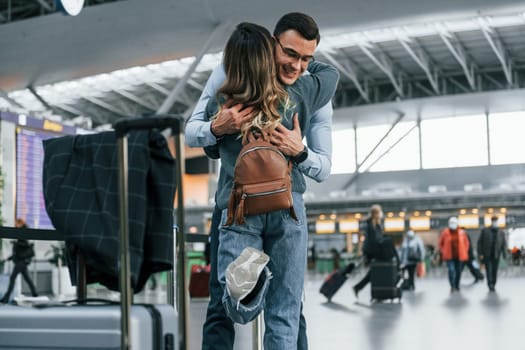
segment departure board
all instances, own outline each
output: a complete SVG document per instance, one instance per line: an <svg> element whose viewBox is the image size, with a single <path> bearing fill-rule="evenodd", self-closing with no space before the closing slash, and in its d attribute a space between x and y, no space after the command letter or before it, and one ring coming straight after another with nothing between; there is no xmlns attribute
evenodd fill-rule
<svg viewBox="0 0 525 350"><path fill-rule="evenodd" d="M44 153L42 141L46 139L58 136L58 134L39 130L34 130L17 127L16 160L16 217L24 219L30 228L52 229L53 226L46 212L43 196L42 173L43 167Z"/></svg>

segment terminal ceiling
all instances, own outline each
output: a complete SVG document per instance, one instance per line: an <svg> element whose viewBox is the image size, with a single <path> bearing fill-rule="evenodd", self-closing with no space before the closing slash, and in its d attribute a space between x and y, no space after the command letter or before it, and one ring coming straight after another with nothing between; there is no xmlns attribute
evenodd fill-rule
<svg viewBox="0 0 525 350"><path fill-rule="evenodd" d="M163 0L139 1L91 1L78 17L67 17L53 12L52 2L44 0L26 1L0 0L0 39L3 49L0 54L0 107L17 110L44 111L79 121L92 120L94 126L110 123L119 118L155 113L175 86L179 83L177 97L171 111L187 115L192 109L213 67L220 62L220 51L233 25L243 20L253 21L271 28L282 13L297 10L313 15L321 26L323 38L315 59L334 63L341 71L341 79L334 101L336 109L335 122L350 126L371 123L390 123L401 113L413 118L525 108L525 5L519 1L444 1L425 4L411 0L399 1L387 11L381 0L288 1L244 2L228 0L174 1ZM205 52L200 63L186 80L185 73L192 64L193 57ZM129 74L121 70L138 66ZM17 13L17 6L27 9ZM58 82L75 80L67 85ZM5 10L10 2L10 13Z"/></svg>

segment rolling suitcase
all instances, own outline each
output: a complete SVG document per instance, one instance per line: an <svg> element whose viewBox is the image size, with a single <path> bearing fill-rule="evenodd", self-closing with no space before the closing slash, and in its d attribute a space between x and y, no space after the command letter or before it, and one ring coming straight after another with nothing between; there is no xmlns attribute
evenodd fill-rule
<svg viewBox="0 0 525 350"><path fill-rule="evenodd" d="M176 141L178 173L182 173L180 162L182 119L173 117L158 117L149 119L126 120L115 126L119 147L120 238L120 284L121 298L120 307L116 305L76 305L72 306L56 305L41 308L6 305L0 307L0 349L131 349L143 349L168 350L178 348L185 348L186 334L186 304L185 283L179 283L179 300L178 317L172 305L131 305L132 292L130 284L128 217L127 216L127 134L129 130L172 127L177 136ZM183 261L184 253L184 238L181 230L177 230L177 243L183 247L178 249L177 272L182 271L181 278L185 281ZM30 233L23 238L31 239L60 240L60 235L50 230L47 235L42 235L42 230L27 230ZM9 238L19 238L21 229L2 230L2 236ZM80 282L83 274L79 274L77 293L80 299L85 298L85 285ZM182 211L182 194L179 193L179 206L177 222L179 226L183 226ZM168 283L168 298L174 303L173 283ZM180 175L177 180L180 185Z"/></svg>
<svg viewBox="0 0 525 350"><path fill-rule="evenodd" d="M335 294L347 280L347 275L354 269L355 265L354 263L350 263L349 265L338 270L334 271L327 276L322 284L320 289L320 293L324 295L330 303L332 298Z"/></svg>
<svg viewBox="0 0 525 350"><path fill-rule="evenodd" d="M392 300L397 299L400 301L402 297L402 292L401 285L403 281L399 269L397 262L394 259L390 261L373 261L370 266L371 296L372 301L381 301L389 299Z"/></svg>

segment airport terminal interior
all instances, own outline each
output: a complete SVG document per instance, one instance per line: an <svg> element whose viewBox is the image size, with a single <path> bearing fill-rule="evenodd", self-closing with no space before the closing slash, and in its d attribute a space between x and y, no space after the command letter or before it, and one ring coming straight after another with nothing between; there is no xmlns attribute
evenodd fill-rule
<svg viewBox="0 0 525 350"><path fill-rule="evenodd" d="M57 230L47 212L44 197L44 141L65 136L90 135L112 131L116 121L170 114L186 122L191 116L214 68L221 64L226 41L239 22L254 22L272 30L280 17L289 12L310 14L319 27L321 38L312 59L336 67L341 77L331 101L331 176L319 182L305 175L306 191L307 263L303 299L309 349L410 350L429 349L519 349L525 342L523 324L525 268L525 3L515 0L450 0L430 2L399 0L393 3L376 0L279 1L201 0L0 0L0 298L6 293L15 264L13 229L23 223L44 235ZM175 272L166 269L151 275L133 299L133 303L175 303L179 325L177 349L200 349L209 298L209 237L221 162L208 157L202 148L180 146L182 176L172 214L184 239L175 238ZM60 302L78 297L64 241L30 239L34 249L26 272L35 289L19 275L10 294L0 302L0 317L6 304L29 308L35 303ZM363 254L368 219L377 204L382 210L381 230L403 258L404 245L413 234L425 247L415 269L414 286L402 282L410 278L404 269L398 287L403 296L381 300L373 298L370 284L356 293L355 285L372 267ZM451 217L470 242L469 268L464 267L458 287L449 285L450 267L439 241L451 228ZM477 249L484 238L483 232L497 232L505 238L501 257L492 265L498 273L497 285L490 285L488 269ZM260 318L245 325L236 324L235 350L261 349L265 325ZM328 280L350 264L354 265L340 289L329 299L319 291ZM121 294L103 283L88 283L86 297L119 301ZM23 349L5 344L0 336L0 349ZM0 319L0 334L7 330ZM457 240L452 251L459 251Z"/></svg>

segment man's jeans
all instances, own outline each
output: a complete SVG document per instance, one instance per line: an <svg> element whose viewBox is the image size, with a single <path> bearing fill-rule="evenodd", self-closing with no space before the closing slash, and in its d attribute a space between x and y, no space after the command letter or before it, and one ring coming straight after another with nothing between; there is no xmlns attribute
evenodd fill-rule
<svg viewBox="0 0 525 350"><path fill-rule="evenodd" d="M451 288L453 288L459 290L460 288L460 283L462 271L465 263L461 261L458 259L452 259L454 260L449 260L447 261L448 273L449 281Z"/></svg>
<svg viewBox="0 0 525 350"><path fill-rule="evenodd" d="M227 313L235 322L246 323L256 318L259 313L264 310L265 327L264 348L275 350L282 349L286 350L293 349L297 347L305 269L306 265L307 239L306 216L302 195L298 193L293 193L294 208L299 220L292 219L289 210L282 210L260 215L246 216L244 225L237 225L223 226L227 218L227 210L223 209L219 237L218 272L219 282L224 289L223 304ZM244 248L250 246L263 251L271 257L266 269L266 280L260 292L248 305L244 305L230 297L226 290L225 271L228 265L240 255ZM271 273L272 277L268 278Z"/></svg>

